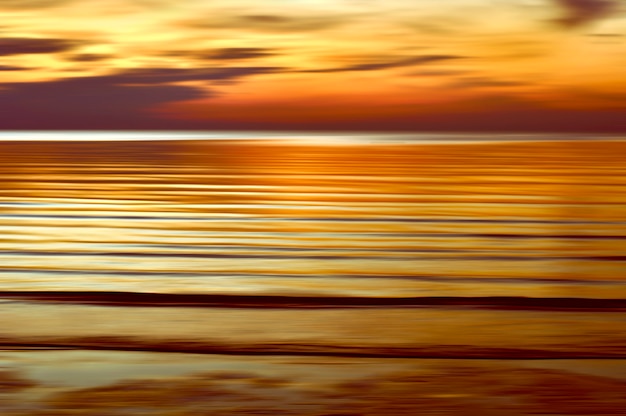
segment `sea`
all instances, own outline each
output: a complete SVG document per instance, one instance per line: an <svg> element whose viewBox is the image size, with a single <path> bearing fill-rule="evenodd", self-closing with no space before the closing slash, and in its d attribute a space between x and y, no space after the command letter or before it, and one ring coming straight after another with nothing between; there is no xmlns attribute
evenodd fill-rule
<svg viewBox="0 0 626 416"><path fill-rule="evenodd" d="M507 360L567 367L626 379L626 141L623 136L555 134L249 132L105 131L4 131L0 133L0 317L0 364L59 382L68 380L41 364L42 353L55 354L69 369L88 354L157 353L174 357L202 355L214 363L248 360L237 369L286 357L312 369L338 360L404 366L413 360ZM102 379L104 366L68 379Z"/></svg>

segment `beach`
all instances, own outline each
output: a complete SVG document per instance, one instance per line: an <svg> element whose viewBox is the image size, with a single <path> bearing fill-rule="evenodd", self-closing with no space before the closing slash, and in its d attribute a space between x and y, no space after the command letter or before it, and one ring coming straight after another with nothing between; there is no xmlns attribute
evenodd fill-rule
<svg viewBox="0 0 626 416"><path fill-rule="evenodd" d="M243 414L330 415L621 415L626 407L626 349L625 316L626 166L623 162L626 142L619 138L526 135L521 137L478 136L343 135L237 137L161 136L158 141L142 140L94 141L73 131L64 141L58 131L51 140L0 140L0 315L0 408L5 415L228 415Z"/></svg>
<svg viewBox="0 0 626 416"><path fill-rule="evenodd" d="M261 415L273 413L291 415L464 415L468 414L511 415L547 414L554 415L622 415L626 401L626 360L452 360L295 357L291 356L247 357L167 353L136 353L58 350L3 352L0 357L3 363L10 361L22 370L3 370L0 380L1 407L3 414L14 416L39 415L107 415L130 414L169 415Z"/></svg>

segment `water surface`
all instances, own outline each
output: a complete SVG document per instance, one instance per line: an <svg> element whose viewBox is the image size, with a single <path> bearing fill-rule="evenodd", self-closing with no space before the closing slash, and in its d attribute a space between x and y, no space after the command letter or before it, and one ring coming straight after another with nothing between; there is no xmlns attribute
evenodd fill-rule
<svg viewBox="0 0 626 416"><path fill-rule="evenodd" d="M265 135L223 137L190 133L173 140L148 141L144 132L131 141L92 141L88 133L55 133L53 140L25 132L0 142L0 282L3 312L12 319L1 322L4 345L133 346L155 349L160 341L196 343L196 350L227 347L228 352L259 350L297 353L304 342L307 353L328 354L339 349L371 348L363 354L376 354L390 346L404 346L398 355L431 355L437 350L492 356L621 356L626 350L622 332L626 269L626 162L626 142L617 139L540 136L357 136L317 135L300 137ZM172 297L134 307L128 293L210 296L199 301ZM463 333L463 328L477 328L471 337ZM100 292L97 301L84 292Z"/></svg>

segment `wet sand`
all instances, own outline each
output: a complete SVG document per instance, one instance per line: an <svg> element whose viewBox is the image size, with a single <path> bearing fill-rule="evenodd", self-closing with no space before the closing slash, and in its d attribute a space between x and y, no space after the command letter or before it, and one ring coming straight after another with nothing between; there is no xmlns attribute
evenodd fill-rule
<svg viewBox="0 0 626 416"><path fill-rule="evenodd" d="M0 373L0 411L6 416L103 415L266 415L270 414L314 416L351 415L385 416L392 415L600 415L613 416L622 415L626 405L626 360L592 361L582 360L431 360L279 357L247 358L185 354L98 352L76 351L25 351L0 353L3 369Z"/></svg>

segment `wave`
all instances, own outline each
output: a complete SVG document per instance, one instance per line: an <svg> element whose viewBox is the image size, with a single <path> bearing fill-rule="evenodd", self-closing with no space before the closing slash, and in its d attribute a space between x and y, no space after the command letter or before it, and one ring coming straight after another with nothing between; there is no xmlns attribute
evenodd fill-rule
<svg viewBox="0 0 626 416"><path fill-rule="evenodd" d="M332 274L316 274L262 273L237 273L202 271L155 271L119 270L53 269L15 268L2 268L0 272L0 277L4 274L45 275L91 276L140 277L154 278L165 277L177 278L220 277L263 279L267 278L279 279L381 279L388 284L390 280L405 280L423 282L448 283L507 284L524 284L541 285L572 284L590 286L611 285L620 284L621 280L601 279L595 276L593 280L581 278L572 278L560 277L556 278L544 277L519 277L501 276L485 277L477 275L473 276L456 276L417 274L369 274L365 273L351 274L336 273Z"/></svg>
<svg viewBox="0 0 626 416"><path fill-rule="evenodd" d="M379 358L419 358L442 359L500 359L515 360L539 359L626 359L626 347L599 348L595 347L572 349L557 349L502 347L488 347L468 345L452 345L386 346L341 345L317 343L237 343L203 341L149 340L130 337L105 336L89 337L61 337L54 339L23 338L18 340L0 337L0 348L8 350L57 349L71 349L164 352L229 355L270 356L276 355Z"/></svg>
<svg viewBox="0 0 626 416"><path fill-rule="evenodd" d="M181 222L193 220L203 222L227 222L231 221L248 222L286 221L291 222L354 223L392 223L443 224L512 224L579 225L597 224L602 225L624 225L626 221L613 220L550 219L528 218L510 218L502 219L453 217L445 218L421 218L386 215L379 217L304 217L288 216L282 217L276 216L268 217L260 216L234 215L226 217L220 216L208 216L203 214L193 215L143 215L139 214L127 215L87 215L83 212L79 214L24 213L1 213L0 218L39 219L48 219L119 220ZM513 234L484 233L485 236L508 237ZM570 234L560 235L565 238L569 238ZM483 232L476 235L481 237ZM509 202L509 206L515 205ZM560 208L564 204L558 204ZM555 238L561 237L557 234ZM436 234L440 236L444 234Z"/></svg>
<svg viewBox="0 0 626 416"><path fill-rule="evenodd" d="M52 291L51 291L2 291L0 295L0 299L6 300L73 303L80 304L115 306L160 307L208 307L231 308L367 308L464 307L485 309L561 311L565 310L578 311L584 310L613 312L626 310L626 299L606 299L557 297L541 298L508 296L472 297L437 296L425 297L362 297L254 295L192 294L149 293L133 292Z"/></svg>
<svg viewBox="0 0 626 416"><path fill-rule="evenodd" d="M246 259L303 259L326 260L371 260L373 256L355 255L346 256L338 255L287 255L219 253L190 253L178 252L174 253L126 252L85 251L81 252L0 250L0 256L43 256L66 257L118 257L197 258ZM621 262L626 261L626 256L620 255L605 255L545 256L538 257L527 255L512 256L508 255L493 255L489 256L479 255L453 256L435 256L431 255L422 257L397 255L395 250L377 251L392 254L391 256L377 256L376 259L391 260L403 260L420 261L443 260L486 261L538 261L563 260L614 261ZM416 251L428 254L434 253L438 254L450 252L457 253L458 251L431 250L433 251Z"/></svg>

